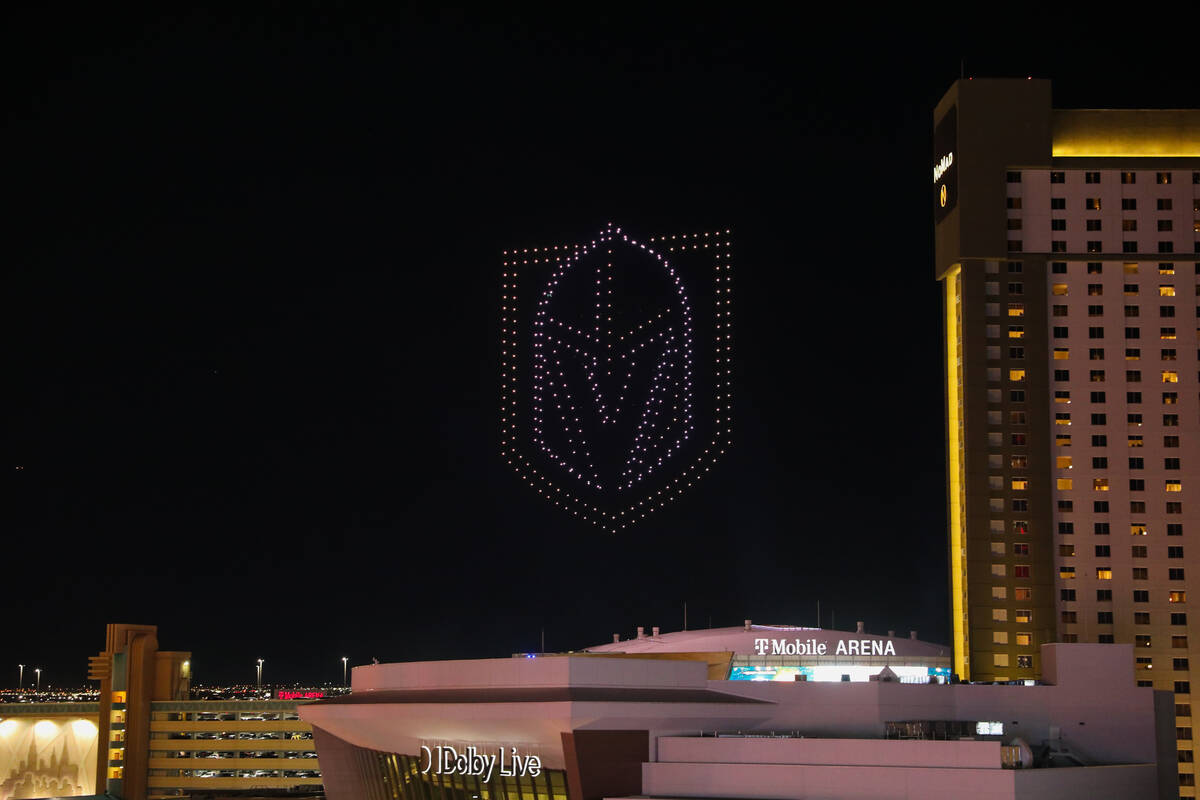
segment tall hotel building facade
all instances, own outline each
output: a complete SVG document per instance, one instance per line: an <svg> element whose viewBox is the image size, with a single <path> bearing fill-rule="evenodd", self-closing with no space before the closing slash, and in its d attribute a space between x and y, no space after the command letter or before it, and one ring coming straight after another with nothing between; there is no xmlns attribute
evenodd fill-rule
<svg viewBox="0 0 1200 800"><path fill-rule="evenodd" d="M935 109L934 199L936 276L944 287L949 526L955 672L974 681L1032 679L1041 675L1038 646L1047 642L1133 643L1138 684L1176 691L1183 796L1193 796L1190 680L1200 680L1200 606L1200 557L1200 266L1200 110L1052 110L1049 81L976 79L957 81Z"/></svg>

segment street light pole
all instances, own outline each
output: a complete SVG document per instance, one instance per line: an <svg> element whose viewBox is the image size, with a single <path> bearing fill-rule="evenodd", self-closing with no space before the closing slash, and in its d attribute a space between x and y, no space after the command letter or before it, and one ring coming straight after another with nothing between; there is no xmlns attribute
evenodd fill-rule
<svg viewBox="0 0 1200 800"><path fill-rule="evenodd" d="M40 691L40 674L42 670L39 668L35 668L36 678L36 685L37 691Z"/></svg>
<svg viewBox="0 0 1200 800"><path fill-rule="evenodd" d="M264 659L260 658L257 661L257 685L260 689L262 685L262 671L263 667Z"/></svg>
<svg viewBox="0 0 1200 800"><path fill-rule="evenodd" d="M342 657L343 667L343 687L347 686L347 665L348 657Z"/></svg>
<svg viewBox="0 0 1200 800"><path fill-rule="evenodd" d="M23 673L25 666L24 664L19 664L19 689L23 689Z"/></svg>

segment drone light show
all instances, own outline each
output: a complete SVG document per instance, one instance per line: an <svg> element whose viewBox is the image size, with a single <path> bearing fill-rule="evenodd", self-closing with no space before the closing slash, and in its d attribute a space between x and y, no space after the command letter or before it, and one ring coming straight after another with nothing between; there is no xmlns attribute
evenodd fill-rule
<svg viewBox="0 0 1200 800"><path fill-rule="evenodd" d="M638 237L610 223L589 241L507 250L503 254L501 317L501 453L522 480L552 504L581 519L611 532L626 528L664 508L708 473L729 445L731 432L732 298L731 231L721 230Z"/></svg>

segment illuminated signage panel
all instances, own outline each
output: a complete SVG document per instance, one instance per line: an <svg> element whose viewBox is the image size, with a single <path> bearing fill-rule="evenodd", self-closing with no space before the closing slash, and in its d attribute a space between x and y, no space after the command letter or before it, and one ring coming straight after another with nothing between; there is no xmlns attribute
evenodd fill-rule
<svg viewBox="0 0 1200 800"><path fill-rule="evenodd" d="M936 127L934 137L933 172L934 214L935 223L940 223L953 209L957 203L958 171L957 162L960 158L957 152L957 107L952 107Z"/></svg>

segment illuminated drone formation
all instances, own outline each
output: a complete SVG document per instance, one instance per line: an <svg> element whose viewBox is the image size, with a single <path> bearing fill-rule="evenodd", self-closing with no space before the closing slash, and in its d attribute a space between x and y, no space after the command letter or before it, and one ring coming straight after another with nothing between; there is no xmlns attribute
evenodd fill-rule
<svg viewBox="0 0 1200 800"><path fill-rule="evenodd" d="M553 504L610 531L629 526L670 502L708 471L730 442L731 298L730 231L652 237L641 242L610 224L588 243L505 251L502 287L502 452L519 476ZM697 315L684 280L702 278L701 307L712 308L712 317ZM713 344L711 361L698 352L698 342Z"/></svg>

